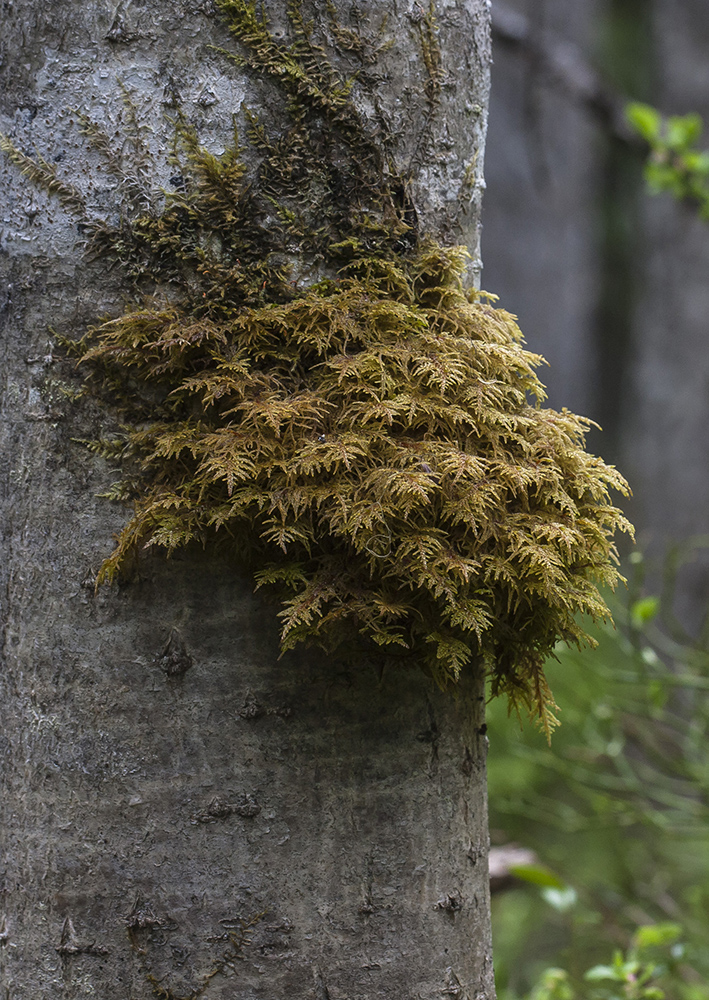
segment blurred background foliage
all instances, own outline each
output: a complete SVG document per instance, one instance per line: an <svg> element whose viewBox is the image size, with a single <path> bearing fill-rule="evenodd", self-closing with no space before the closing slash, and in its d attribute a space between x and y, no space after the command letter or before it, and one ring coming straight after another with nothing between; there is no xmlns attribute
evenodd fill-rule
<svg viewBox="0 0 709 1000"><path fill-rule="evenodd" d="M548 664L548 675L563 721L548 747L542 733L509 719L503 702L491 702L488 718L490 818L492 845L512 842L533 849L540 863L516 868L514 886L493 894L493 924L499 1000L526 998L536 983L534 998L661 997L660 988L670 1000L709 1000L709 636L689 637L675 616L672 599L681 567L709 542L702 537L674 549L667 557L659 596L645 594L645 562L639 552L630 556L628 592L609 596L617 624L596 627L597 650L557 649L557 661ZM618 981L585 978L590 969L612 970L615 951ZM641 970L655 970L644 984Z"/></svg>
<svg viewBox="0 0 709 1000"><path fill-rule="evenodd" d="M485 282L519 318L530 348L547 357L550 403L587 414L605 429L590 436L591 449L619 465L635 492L626 510L638 529L639 549L623 557L629 588L609 597L617 626L596 627L597 650L560 649L546 669L562 720L549 748L542 733L508 718L502 702L489 704L490 837L500 853L515 845L528 853L493 890L493 932L498 995L501 1000L709 1000L709 535L709 174L702 118L709 122L709 3L698 0L493 0L494 56L484 222Z"/></svg>

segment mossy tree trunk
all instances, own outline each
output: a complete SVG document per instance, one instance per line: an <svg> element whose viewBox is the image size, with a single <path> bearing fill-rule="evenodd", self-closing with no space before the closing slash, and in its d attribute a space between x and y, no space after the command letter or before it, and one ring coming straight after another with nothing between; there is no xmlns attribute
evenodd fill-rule
<svg viewBox="0 0 709 1000"><path fill-rule="evenodd" d="M97 412L67 403L49 329L76 336L100 314L118 314L132 291L104 262L85 260L75 219L3 162L0 242L3 406L0 471L2 487L2 661L3 857L0 938L3 996L16 1000L94 995L118 1000L210 996L288 1000L492 998L482 678L466 677L456 698L443 694L416 668L346 667L315 652L278 658L276 619L227 561L190 550L168 562L146 556L133 583L94 594L93 578L126 514L98 496L117 478L115 470L73 442L100 433ZM233 44L210 0L127 3L68 0L58 6L17 0L4 5L0 70L0 129L28 154L37 150L109 217L131 194L108 180L77 130L76 108L105 125L128 163L132 157L124 126L135 113L163 185L171 184L169 115L181 108L210 148L223 148L243 101L258 112L273 103L270 85L235 67L217 49ZM426 230L443 241L468 243L476 271L489 49L486 0L438 0L434 20L426 3L334 3L341 51L331 23L321 35L335 62L353 57L345 44L361 32L377 55L360 60L357 94L364 115L390 123L396 165L410 177L410 200ZM283 0L266 3L274 32L289 33ZM314 5L315 31L327 20L324 3ZM149 167L136 148L135 179ZM132 94L132 105L122 105L121 87Z"/></svg>

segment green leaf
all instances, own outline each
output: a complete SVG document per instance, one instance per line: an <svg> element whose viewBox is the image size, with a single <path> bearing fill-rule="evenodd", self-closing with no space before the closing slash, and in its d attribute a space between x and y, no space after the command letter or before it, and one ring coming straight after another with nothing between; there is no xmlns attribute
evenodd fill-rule
<svg viewBox="0 0 709 1000"><path fill-rule="evenodd" d="M623 981L622 977L614 967L605 965L597 965L585 971L584 979L588 981L600 981L604 980L619 981Z"/></svg>
<svg viewBox="0 0 709 1000"><path fill-rule="evenodd" d="M665 922L657 924L645 925L638 928L633 939L634 946L639 949L668 946L675 943L681 936L683 932L681 925L673 922Z"/></svg>
<svg viewBox="0 0 709 1000"><path fill-rule="evenodd" d="M652 144L659 137L662 120L660 112L648 105L636 102L627 105L625 113L628 121L642 137Z"/></svg>
<svg viewBox="0 0 709 1000"><path fill-rule="evenodd" d="M532 991L529 1000L574 1000L574 992L569 982L569 975L564 969L552 967L544 971L539 981Z"/></svg>
<svg viewBox="0 0 709 1000"><path fill-rule="evenodd" d="M640 628L655 618L659 610L660 602L658 597L649 596L634 602L630 610L631 620L636 627Z"/></svg>
<svg viewBox="0 0 709 1000"><path fill-rule="evenodd" d="M703 128L702 118L697 114L693 113L685 116L673 116L668 119L666 125L666 141L671 148L681 150L691 147L701 135Z"/></svg>
<svg viewBox="0 0 709 1000"><path fill-rule="evenodd" d="M568 888L562 880L551 870L543 865L534 864L530 865L516 865L510 867L510 873L516 877L529 883L546 888L564 891Z"/></svg>

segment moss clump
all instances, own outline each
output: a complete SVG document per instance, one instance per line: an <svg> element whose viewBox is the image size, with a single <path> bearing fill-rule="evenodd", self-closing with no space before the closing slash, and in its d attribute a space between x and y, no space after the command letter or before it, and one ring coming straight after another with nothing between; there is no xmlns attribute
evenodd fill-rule
<svg viewBox="0 0 709 1000"><path fill-rule="evenodd" d="M465 668L487 666L494 689L539 712L546 725L553 721L542 667L557 641L585 641L578 614L608 615L595 585L616 583L614 532L630 527L609 498L609 489L628 491L622 476L583 450L587 420L540 407L544 394L533 368L542 360L524 350L514 318L463 287L466 250L441 246L420 233L405 182L370 123L363 121L350 94L355 82L340 79L296 5L291 5L292 42L277 42L251 3L223 0L218 3L245 51L241 61L282 88L287 125L275 136L246 111L249 138L263 154L258 172L250 175L236 140L220 157L207 152L184 122L178 126L180 186L157 211L138 215L118 229L93 223L94 246L117 257L134 278L154 285L151 298L88 333L78 348L89 387L127 426L120 440L93 446L121 457L127 473L112 495L133 502L133 515L101 569L100 581L114 580L145 547L171 551L195 541L224 540L254 568L257 585L275 588L282 599L282 648L311 640L335 647L358 636L369 648L419 661L444 686Z"/></svg>

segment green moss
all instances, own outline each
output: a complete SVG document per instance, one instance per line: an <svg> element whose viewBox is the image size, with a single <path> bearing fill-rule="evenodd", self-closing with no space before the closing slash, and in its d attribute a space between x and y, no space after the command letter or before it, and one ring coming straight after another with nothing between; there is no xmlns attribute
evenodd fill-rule
<svg viewBox="0 0 709 1000"><path fill-rule="evenodd" d="M355 81L340 77L295 3L290 6L291 43L279 42L252 2L217 0L241 48L234 59L279 85L287 124L277 132L245 110L248 139L262 154L256 175L243 162L237 137L220 157L207 152L187 123L177 125L181 187L157 210L136 215L119 229L92 222L93 249L116 257L129 275L154 293L122 316L91 329L77 347L88 387L127 427L121 439L93 445L123 461L126 474L112 496L133 502L133 514L100 572L100 582L115 580L145 548L171 551L194 542L228 544L281 599L282 648L313 640L334 649L354 639L385 655L418 661L444 687L468 669L488 669L494 690L538 712L547 728L554 721L542 666L557 641L585 641L578 614L608 615L595 585L616 582L614 532L631 528L609 500L609 489L628 490L620 474L583 450L587 420L540 407L544 392L534 372L541 359L525 351L513 317L462 286L466 249L441 246L418 230L417 217L379 126L363 120L351 96ZM428 81L436 33L432 7L422 22Z"/></svg>

